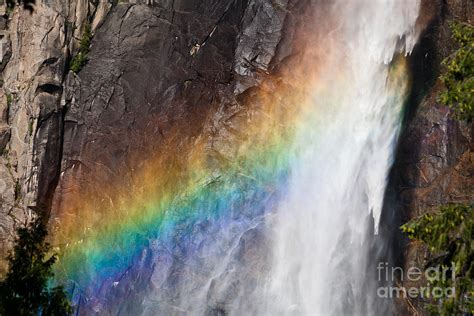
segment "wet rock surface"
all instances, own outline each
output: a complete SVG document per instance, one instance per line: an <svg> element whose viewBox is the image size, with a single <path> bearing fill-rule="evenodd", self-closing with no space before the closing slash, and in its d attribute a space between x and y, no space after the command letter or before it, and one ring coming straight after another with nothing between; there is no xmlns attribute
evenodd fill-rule
<svg viewBox="0 0 474 316"><path fill-rule="evenodd" d="M474 21L474 7L472 2L459 0L452 0L444 2L424 2L421 19L431 20L430 25L423 35L411 58L411 65L414 84L405 117L405 124L399 143L386 200L386 214L396 238L394 247L396 254L394 265L406 268L415 265L423 270L426 250L415 242L411 242L401 235L398 227L409 220L426 213L438 211L440 205L452 203L472 203L474 194L474 154L473 123L460 121L454 118L449 108L438 102L438 95L444 88L438 77L443 70L440 65L441 61L452 53L457 46L452 39L448 24L451 20L466 21L472 25ZM399 300L400 316L409 313L426 314L423 301L414 299ZM419 288L424 283L408 281L402 284L408 288L414 286Z"/></svg>

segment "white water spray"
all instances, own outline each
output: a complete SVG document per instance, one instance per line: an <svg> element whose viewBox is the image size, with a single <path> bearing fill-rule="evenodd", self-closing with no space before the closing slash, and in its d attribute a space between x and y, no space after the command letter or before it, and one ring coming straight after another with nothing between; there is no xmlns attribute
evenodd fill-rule
<svg viewBox="0 0 474 316"><path fill-rule="evenodd" d="M376 303L376 272L369 269L370 262L376 260L369 255L370 246L378 229L387 179L400 127L401 116L407 83L404 71L397 71L397 63L394 59L399 53L408 54L416 43L415 25L420 5L418 0L386 0L354 1L340 0L335 3L332 11L341 25L325 39L339 48L335 51L329 50L321 79L325 88L316 92L314 96L314 115L310 115L307 124L301 130L297 147L299 154L293 169L290 184L290 192L278 210L274 224L274 257L272 263L272 272L264 288L265 304L259 313L269 315L373 315L388 311Z"/></svg>

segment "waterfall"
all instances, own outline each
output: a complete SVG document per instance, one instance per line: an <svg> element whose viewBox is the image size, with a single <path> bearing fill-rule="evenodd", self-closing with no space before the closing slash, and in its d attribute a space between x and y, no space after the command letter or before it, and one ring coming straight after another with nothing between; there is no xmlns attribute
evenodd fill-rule
<svg viewBox="0 0 474 316"><path fill-rule="evenodd" d="M419 1L405 0L348 1L340 0L333 5L332 12L340 26L327 36L328 52L321 78L326 88L313 94L314 115L309 115L297 138L298 157L293 164L289 191L269 225L273 225L273 248L272 271L262 291L266 301L262 314L287 315L293 312L297 315L375 315L388 311L389 306L379 306L385 302L376 302L376 273L368 268L375 258L370 257L370 249L378 229L388 174L391 165L400 128L402 110L408 83L404 60L399 54L409 54L416 42L415 24L419 9Z"/></svg>

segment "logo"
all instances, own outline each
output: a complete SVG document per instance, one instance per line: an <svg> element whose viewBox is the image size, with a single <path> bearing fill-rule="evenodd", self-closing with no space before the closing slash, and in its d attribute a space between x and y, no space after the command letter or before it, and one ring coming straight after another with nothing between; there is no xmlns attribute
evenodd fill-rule
<svg viewBox="0 0 474 316"><path fill-rule="evenodd" d="M377 267L378 277L378 281L395 285L378 287L377 292L377 296L381 298L404 298L408 297L413 299L418 298L431 298L438 299L455 297L455 287L447 287L431 286L434 284L447 284L449 280L455 281L455 266L453 262L450 266L443 266L439 265L435 267L431 267L423 271L412 264L406 271L401 267L390 267L387 262L379 262ZM409 283L426 280L428 285L420 287L413 286L411 287L406 287L399 284L399 282L410 281Z"/></svg>

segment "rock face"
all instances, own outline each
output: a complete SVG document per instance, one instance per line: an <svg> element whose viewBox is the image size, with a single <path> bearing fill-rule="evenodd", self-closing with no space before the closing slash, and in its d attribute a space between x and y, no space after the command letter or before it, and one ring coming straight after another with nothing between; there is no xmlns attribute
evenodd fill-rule
<svg viewBox="0 0 474 316"><path fill-rule="evenodd" d="M78 76L70 73L67 79L65 103L68 110L64 118L64 141L61 182L56 194L58 204L69 191L69 178L76 183L90 180L109 183L116 177L124 177L124 174L115 174L117 170L129 170L129 175L145 157L137 157L136 153L144 150L157 151L164 146L172 132L177 130L184 138L179 143L185 143L202 135L205 129L205 123L226 100L235 99L234 92L240 93L257 84L260 72L267 72L273 59L286 57L276 49L283 37L282 31L286 13L285 9L293 5L284 0L278 8L270 1L250 1L246 3L231 1L176 1L172 4L165 2L150 6L130 3L120 3L112 9L105 23L95 35L87 64ZM103 179L92 179L84 174L85 170L98 175L104 175Z"/></svg>
<svg viewBox="0 0 474 316"><path fill-rule="evenodd" d="M424 18L432 21L421 39L411 59L414 86L406 115L404 130L400 138L400 142L390 181L389 201L394 201L396 225L392 224L397 231L400 225L415 217L438 210L440 205L452 203L472 203L474 194L474 159L473 124L454 119L449 108L439 103L437 99L439 93L444 88L438 77L443 69L439 66L442 60L451 54L457 46L452 39L448 23L453 19L474 24L474 5L471 1L451 0L442 2L425 2L423 12ZM404 236L400 236L396 246L400 254L394 264L407 268L414 265L423 269L426 251L415 243L408 243ZM422 300L401 300L400 315L419 313L424 313ZM420 286L409 282L404 282L405 287Z"/></svg>
<svg viewBox="0 0 474 316"><path fill-rule="evenodd" d="M13 235L15 224L23 221L32 214L28 206L47 206L50 202L60 171L59 165L61 156L64 107L62 100L64 85L64 79L67 73L67 64L76 48L84 27L84 21L89 20L93 26L98 27L112 4L105 1L96 4L83 0L64 2L65 1L38 1L33 13L17 8L12 13L3 15L0 19L2 54L1 58L2 84L0 91L0 151L3 155L0 159L0 248L0 256L5 257ZM5 267L2 260L0 272L4 272Z"/></svg>
<svg viewBox="0 0 474 316"><path fill-rule="evenodd" d="M121 182L124 188L133 187L136 174L154 156L166 156L167 152L180 152L169 164L180 164L189 158L189 149L199 139L205 139L207 153L215 161L216 171L219 160L233 161L236 157L233 139L245 137L245 131L238 124L251 115L244 99L259 89L260 82L271 72L276 72L293 52L296 17L303 23L304 11L309 2L300 0L286 1L255 0L243 1L223 0L185 1L161 1L148 5L132 3L120 3L112 7L102 26L96 30L86 66L77 74L69 73L64 84L64 105L67 110L63 116L61 174L52 201L52 226L57 218L64 215L58 213L74 204L77 196L84 196L98 205L117 203L109 189L111 183ZM131 271L110 291L111 286L104 286L108 301L87 302L81 307L86 314L96 309L114 314L140 314L148 312L137 308L137 304L111 304L114 298L128 297L127 302L144 300L141 291L160 285L167 298L179 296L173 285L195 272L179 262L180 258L171 258L173 264L166 285L150 284L149 268L142 271ZM176 314L175 306L164 304L147 313ZM248 245L242 241L242 251L250 256L257 253L256 243ZM135 288L135 293L128 294L131 282ZM80 220L80 209L76 215L71 221ZM220 297L210 298L218 306ZM197 242L207 236L195 236ZM222 291L216 287L215 293Z"/></svg>
<svg viewBox="0 0 474 316"><path fill-rule="evenodd" d="M444 88L437 78L441 70L439 65L444 58L451 54L456 46L450 35L448 22L453 19L464 21L472 23L474 18L472 14L474 6L471 2L461 1L448 1L448 4L439 4L436 10L434 19L429 29L425 33L412 60L412 67L414 74L414 83L411 108L407 114L405 130L401 140L394 170L397 175L397 185L401 195L400 201L407 207L405 213L407 217L417 216L442 204L467 202L472 197L473 181L472 151L473 147L472 123L461 122L453 118L449 109L438 102L437 97L439 93Z"/></svg>

